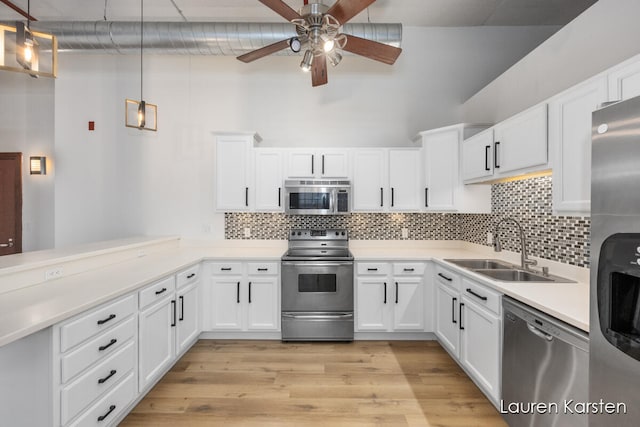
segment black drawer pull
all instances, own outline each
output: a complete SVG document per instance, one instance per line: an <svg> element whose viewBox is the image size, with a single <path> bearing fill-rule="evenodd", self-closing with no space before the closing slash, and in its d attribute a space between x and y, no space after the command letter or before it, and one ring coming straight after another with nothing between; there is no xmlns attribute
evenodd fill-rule
<svg viewBox="0 0 640 427"><path fill-rule="evenodd" d="M115 370L111 370L109 374L105 377L98 380L98 383L101 384L105 383L108 380L118 372Z"/></svg>
<svg viewBox="0 0 640 427"><path fill-rule="evenodd" d="M190 279L196 276L196 273L192 273L188 275L187 278L188 279Z"/></svg>
<svg viewBox="0 0 640 427"><path fill-rule="evenodd" d="M395 288L396 292L395 299L395 303L398 304L398 292L399 294L398 286L398 282L395 282Z"/></svg>
<svg viewBox="0 0 640 427"><path fill-rule="evenodd" d="M245 187L245 206L249 207L248 206L248 194L249 190L248 187Z"/></svg>
<svg viewBox="0 0 640 427"><path fill-rule="evenodd" d="M240 301L240 282L237 282L237 302L239 305Z"/></svg>
<svg viewBox="0 0 640 427"><path fill-rule="evenodd" d="M367 268L367 271L378 271L378 268Z"/></svg>
<svg viewBox="0 0 640 427"><path fill-rule="evenodd" d="M167 288L163 288L160 290L155 292L155 295L159 295L167 291Z"/></svg>
<svg viewBox="0 0 640 427"><path fill-rule="evenodd" d="M391 207L394 207L394 191L395 193L393 186L391 189Z"/></svg>
<svg viewBox="0 0 640 427"><path fill-rule="evenodd" d="M268 268L258 268L257 271L262 271L260 272L268 271Z"/></svg>
<svg viewBox="0 0 640 427"><path fill-rule="evenodd" d="M108 412L107 412L103 415L99 416L97 419L98 422L104 421L116 408L116 405L111 405L109 408Z"/></svg>
<svg viewBox="0 0 640 427"><path fill-rule="evenodd" d="M457 300L458 299L454 297L453 299L452 297L452 323L456 324L457 322L455 318L455 304Z"/></svg>
<svg viewBox="0 0 640 427"><path fill-rule="evenodd" d="M387 284L388 283L384 282L384 304L387 304Z"/></svg>
<svg viewBox="0 0 640 427"><path fill-rule="evenodd" d="M113 338L115 339L111 339L109 343L103 346L101 346L99 347L99 351L103 351L107 349L113 345L117 342L117 339Z"/></svg>
<svg viewBox="0 0 640 427"><path fill-rule="evenodd" d="M181 313L179 319L179 321L184 321L184 296L179 296L179 297L181 304Z"/></svg>
<svg viewBox="0 0 640 427"><path fill-rule="evenodd" d="M460 330L464 330L462 314L464 305L465 305L464 303L460 303L459 308L459 318L460 322L459 323L459 328Z"/></svg>
<svg viewBox="0 0 640 427"><path fill-rule="evenodd" d="M107 317L107 318L100 320L97 321L98 326L99 325L102 325L106 323L115 318L116 318L116 315L114 314L112 314Z"/></svg>
<svg viewBox="0 0 640 427"><path fill-rule="evenodd" d="M486 146L485 147L485 171L489 171L491 170L489 166L489 151L491 147L492 146L488 145Z"/></svg>
<svg viewBox="0 0 640 427"><path fill-rule="evenodd" d="M222 266L221 271L230 271L233 269L229 267L223 267Z"/></svg>
<svg viewBox="0 0 640 427"><path fill-rule="evenodd" d="M281 207L281 192L282 188L278 188L278 207Z"/></svg>
<svg viewBox="0 0 640 427"><path fill-rule="evenodd" d="M453 279L446 276L441 273L438 273L438 277L439 276L444 279L451 282Z"/></svg>
<svg viewBox="0 0 640 427"><path fill-rule="evenodd" d="M428 195L428 190L429 190L427 186L425 189L425 207L427 207L428 209L429 205L428 200L429 200Z"/></svg>
<svg viewBox="0 0 640 427"><path fill-rule="evenodd" d="M413 268L404 268L404 271L407 272L413 272L416 270Z"/></svg>
<svg viewBox="0 0 640 427"><path fill-rule="evenodd" d="M380 207L383 207L384 198L383 189L381 186L380 191Z"/></svg>
<svg viewBox="0 0 640 427"><path fill-rule="evenodd" d="M499 140L494 143L494 168L496 169L500 168L498 161L499 156L498 155L498 147L500 144Z"/></svg>
<svg viewBox="0 0 640 427"><path fill-rule="evenodd" d="M252 282L249 282L248 285L248 303L250 304L252 303L251 294L252 286Z"/></svg>
<svg viewBox="0 0 640 427"><path fill-rule="evenodd" d="M177 305L175 300L173 300L171 301L173 314L172 315L172 322L170 326L173 327L175 327L177 323L176 318L177 318L176 313L177 308L176 307Z"/></svg>
<svg viewBox="0 0 640 427"><path fill-rule="evenodd" d="M487 301L488 298L485 296L480 295L474 292L471 288L467 288L466 291L472 295L482 300L483 301Z"/></svg>

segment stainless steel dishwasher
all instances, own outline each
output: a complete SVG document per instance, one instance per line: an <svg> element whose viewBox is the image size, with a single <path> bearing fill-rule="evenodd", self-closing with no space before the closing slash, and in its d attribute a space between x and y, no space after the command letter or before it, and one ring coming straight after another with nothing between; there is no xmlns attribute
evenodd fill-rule
<svg viewBox="0 0 640 427"><path fill-rule="evenodd" d="M500 407L503 417L511 427L573 427L588 426L588 416L584 414L583 407L588 401L588 334L561 321L506 296L503 299L504 327L502 365L502 401Z"/></svg>

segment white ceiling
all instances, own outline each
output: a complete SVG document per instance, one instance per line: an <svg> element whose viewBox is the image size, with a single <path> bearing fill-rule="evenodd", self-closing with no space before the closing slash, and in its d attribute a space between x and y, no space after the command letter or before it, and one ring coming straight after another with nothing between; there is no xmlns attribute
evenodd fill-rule
<svg viewBox="0 0 640 427"><path fill-rule="evenodd" d="M357 22L392 23L398 22L408 26L478 26L565 25L598 0L377 0L368 10L361 13L350 22ZM281 17L256 0L148 0L144 2L145 20L182 21L176 5L189 21L226 21L283 22ZM105 13L105 0L31 0L31 15L40 20L103 20ZM138 20L140 15L140 2L136 0L106 0L106 20ZM0 2L0 20L14 20L23 19L18 14ZM303 4L303 0L284 0L296 11ZM24 10L27 11L27 0L8 0ZM327 5L333 4L333 0L324 0Z"/></svg>

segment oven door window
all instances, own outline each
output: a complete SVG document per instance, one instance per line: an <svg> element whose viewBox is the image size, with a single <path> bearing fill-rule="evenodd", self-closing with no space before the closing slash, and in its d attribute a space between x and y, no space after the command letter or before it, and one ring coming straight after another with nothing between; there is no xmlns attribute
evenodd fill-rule
<svg viewBox="0 0 640 427"><path fill-rule="evenodd" d="M337 292L337 278L335 274L298 274L298 292L303 293L333 293Z"/></svg>
<svg viewBox="0 0 640 427"><path fill-rule="evenodd" d="M292 192L289 199L290 203L290 209L303 210L329 210L330 208L331 192Z"/></svg>

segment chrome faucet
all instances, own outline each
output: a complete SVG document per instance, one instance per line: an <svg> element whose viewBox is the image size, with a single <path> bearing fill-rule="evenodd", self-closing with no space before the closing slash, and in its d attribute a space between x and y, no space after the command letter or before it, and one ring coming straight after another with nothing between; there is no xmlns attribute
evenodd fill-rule
<svg viewBox="0 0 640 427"><path fill-rule="evenodd" d="M528 258L527 249L526 238L522 227L519 222L512 218L504 218L497 223L495 228L494 235L494 251L499 253L502 249L498 232L501 224L506 222L510 222L516 225L519 231L521 244L521 268L525 270L531 270L530 266L534 266L537 265L537 261Z"/></svg>

